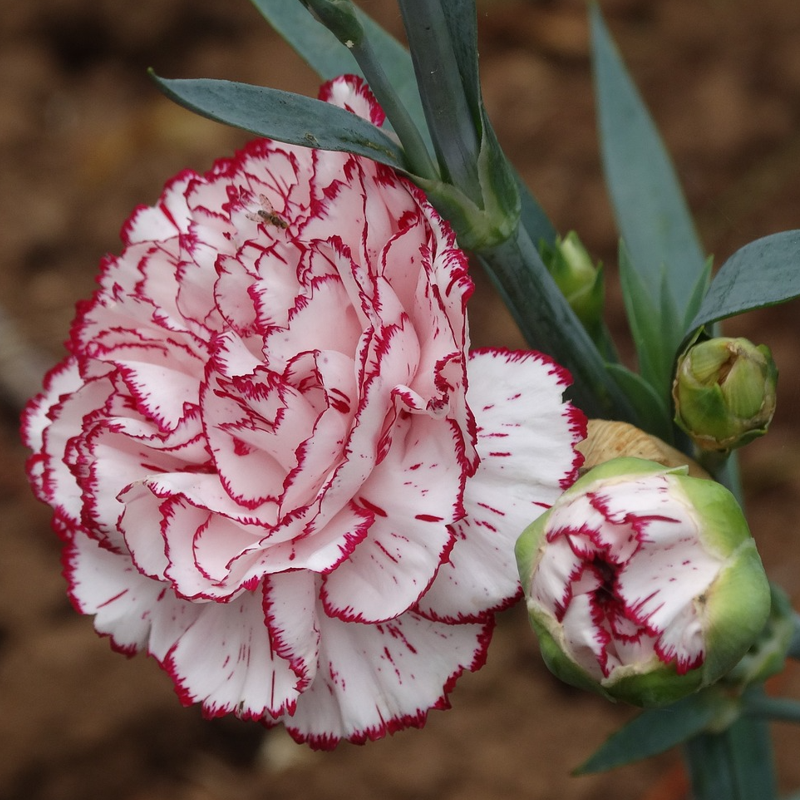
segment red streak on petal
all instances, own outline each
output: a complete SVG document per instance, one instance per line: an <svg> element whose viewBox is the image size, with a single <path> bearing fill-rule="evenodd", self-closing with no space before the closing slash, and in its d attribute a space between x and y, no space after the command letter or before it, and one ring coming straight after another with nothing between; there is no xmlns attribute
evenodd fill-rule
<svg viewBox="0 0 800 800"><path fill-rule="evenodd" d="M363 497L359 497L359 501L363 504L364 507L381 517L387 517L386 511L380 507L372 503Z"/></svg>

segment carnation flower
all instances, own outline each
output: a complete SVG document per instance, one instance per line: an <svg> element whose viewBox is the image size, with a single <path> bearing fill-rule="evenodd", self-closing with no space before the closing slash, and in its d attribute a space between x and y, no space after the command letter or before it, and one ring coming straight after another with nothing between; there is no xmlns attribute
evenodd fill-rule
<svg viewBox="0 0 800 800"><path fill-rule="evenodd" d="M447 695L458 675L483 663L495 613L520 596L512 549L515 536L574 479L583 418L561 399L568 378L559 367L538 353L483 350L469 355L465 303L473 288L450 229L413 185L386 167L350 154L314 151L260 139L202 176L186 171L169 182L155 207L139 207L123 228L124 252L103 262L97 293L79 307L66 358L48 377L44 392L29 404L24 420L30 477L39 497L55 508L54 525L65 541L64 567L74 605L122 652L147 651L169 672L184 703L200 703L208 716L230 713L269 724L282 720L295 738L325 748L344 738L358 742L424 721L428 709L447 707ZM325 97L381 123L372 98L356 79L341 79L324 90Z"/></svg>
<svg viewBox="0 0 800 800"><path fill-rule="evenodd" d="M518 542L517 551L531 622L539 637L544 658L553 672L570 683L642 706L665 705L718 680L736 665L764 628L770 608L770 588L742 511L729 491L712 480L689 477L685 468L668 469L656 463L635 458L616 458L589 471L558 499L554 506L527 529Z"/></svg>

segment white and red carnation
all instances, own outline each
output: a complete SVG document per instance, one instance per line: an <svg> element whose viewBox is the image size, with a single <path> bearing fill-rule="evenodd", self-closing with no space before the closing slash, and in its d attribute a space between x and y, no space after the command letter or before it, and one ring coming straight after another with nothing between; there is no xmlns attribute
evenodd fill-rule
<svg viewBox="0 0 800 800"><path fill-rule="evenodd" d="M201 703L205 712L283 723L297 739L325 748L343 739L360 742L424 720L428 709L447 707L447 693L459 675L483 664L495 613L520 596L512 546L519 532L573 480L578 462L572 446L582 435L582 419L561 397L567 381L564 371L539 354L469 350L465 305L472 288L466 262L449 229L415 187L386 167L350 154L314 151L261 139L202 176L186 171L169 182L155 207L138 207L123 229L124 252L104 261L95 297L80 306L69 344L70 356L50 373L44 393L30 403L24 419L24 438L33 451L28 470L38 496L55 508L55 526L65 540L65 570L74 604L123 652L148 651L170 673L184 702ZM340 80L325 89L327 98L380 123L373 101L355 81Z"/></svg>
<svg viewBox="0 0 800 800"><path fill-rule="evenodd" d="M553 506L528 527L517 542L517 554L531 622L538 635L544 659L554 673L569 683L641 706L665 706L720 679L739 662L763 630L771 605L769 584L742 511L732 493L712 480L687 476L688 467L667 468L659 463L621 456L601 464L588 471L557 499Z"/></svg>

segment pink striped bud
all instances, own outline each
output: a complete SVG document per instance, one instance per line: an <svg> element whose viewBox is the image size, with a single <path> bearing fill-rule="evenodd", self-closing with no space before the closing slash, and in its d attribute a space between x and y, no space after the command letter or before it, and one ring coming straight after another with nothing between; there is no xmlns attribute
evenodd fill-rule
<svg viewBox="0 0 800 800"><path fill-rule="evenodd" d="M717 482L688 477L684 468L669 469L653 462L621 457L594 468L567 490L550 510L528 527L517 544L517 556L530 617L548 667L566 682L641 706L665 705L718 680L737 664L764 627L771 603L768 582L742 512L732 495Z"/></svg>

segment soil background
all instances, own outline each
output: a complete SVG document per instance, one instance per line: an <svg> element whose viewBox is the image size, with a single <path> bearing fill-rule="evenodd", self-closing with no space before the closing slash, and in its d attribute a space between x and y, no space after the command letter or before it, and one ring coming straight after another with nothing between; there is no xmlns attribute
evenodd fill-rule
<svg viewBox="0 0 800 800"><path fill-rule="evenodd" d="M164 181L187 165L201 171L245 141L247 136L194 116L164 100L144 72L149 65L170 77L219 77L315 94L318 81L244 0L3 0L0 4L0 288L0 378L3 394L0 471L0 797L6 800L130 800L447 799L678 800L687 796L686 780L676 752L605 775L574 778L568 774L633 712L558 684L543 667L520 607L501 616L486 668L459 680L448 713L432 712L424 730L406 731L379 742L316 753L293 743L282 733L232 719L203 720L197 708L181 708L166 674L150 659L120 657L69 607L60 573L59 544L49 528L50 512L32 498L23 473L25 453L18 441L17 416L24 395L35 391L41 368L59 360L76 301L90 293L99 258L120 249L118 230L134 205L154 202ZM604 0L606 18L671 150L706 247L718 264L751 239L800 226L800 6L793 0ZM561 231L576 228L593 254L605 261L609 277L609 323L629 353L615 274L616 234L598 163L584 4L580 0L486 0L480 3L481 64L487 103L502 143ZM771 345L781 371L778 413L770 436L750 446L743 457L749 518L770 575L800 602L798 511L800 499L799 306L791 304L741 318L725 329ZM519 335L484 280L480 276L470 310L474 344L522 346ZM774 726L782 787L800 787L799 733L789 726ZM402 25L393 2L363 1L362 5L399 36ZM800 670L791 664L770 689L800 697Z"/></svg>

